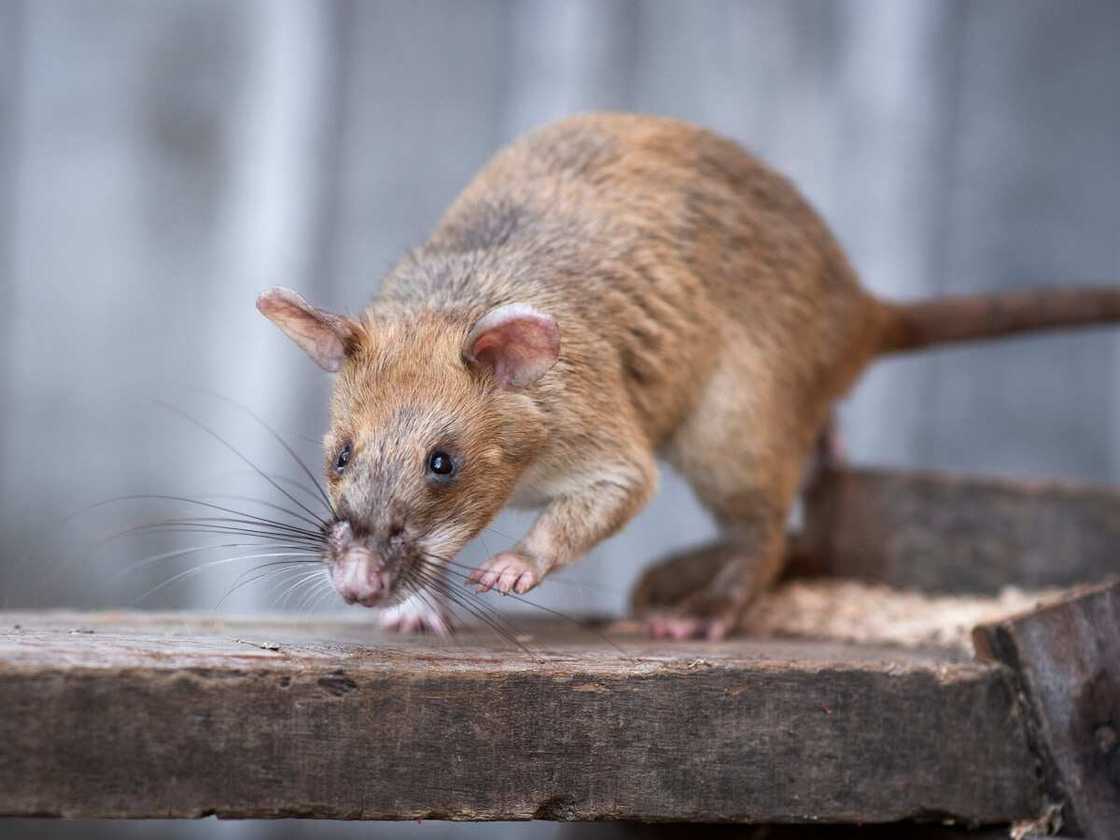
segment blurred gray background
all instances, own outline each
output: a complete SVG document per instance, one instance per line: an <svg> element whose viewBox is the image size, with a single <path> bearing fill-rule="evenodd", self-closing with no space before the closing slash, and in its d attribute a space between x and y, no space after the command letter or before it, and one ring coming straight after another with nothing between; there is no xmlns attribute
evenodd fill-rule
<svg viewBox="0 0 1120 840"><path fill-rule="evenodd" d="M244 414L198 389L234 397L269 419L318 469L329 379L254 311L254 296L267 285L289 285L330 309L358 310L401 251L422 241L446 205L497 148L533 125L588 109L624 109L685 117L736 138L794 179L834 228L871 290L902 298L1033 285L1120 281L1120 4L1114 2L826 0L739 2L396 2L0 0L0 560L0 606L214 607L245 565L218 566L141 597L201 558L130 568L153 553L192 544L184 537L102 539L119 528L186 511L180 506L122 502L64 520L69 511L125 493L248 494L281 501L228 450L152 400L169 400L219 431L266 470L296 476L284 453ZM843 407L843 426L852 457L862 463L1118 482L1120 474L1119 332L1098 330L937 352L878 365ZM579 610L621 610L629 580L652 557L710 535L711 524L679 480L667 474L661 495L636 522L568 575L578 586L542 586L539 602ZM310 602L275 579L239 589L222 609L338 609L331 598ZM475 563L504 542L492 533L466 556ZM514 535L526 520L507 517L496 527Z"/></svg>

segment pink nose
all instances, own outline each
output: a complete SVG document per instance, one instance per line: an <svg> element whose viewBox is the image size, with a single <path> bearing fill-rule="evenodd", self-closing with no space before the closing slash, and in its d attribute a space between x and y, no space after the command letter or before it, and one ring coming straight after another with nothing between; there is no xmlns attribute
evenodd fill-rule
<svg viewBox="0 0 1120 840"><path fill-rule="evenodd" d="M387 587L380 565L369 551L356 547L350 549L335 565L332 572L332 580L337 591L346 603L351 604L357 603L368 607L376 605L384 596Z"/></svg>

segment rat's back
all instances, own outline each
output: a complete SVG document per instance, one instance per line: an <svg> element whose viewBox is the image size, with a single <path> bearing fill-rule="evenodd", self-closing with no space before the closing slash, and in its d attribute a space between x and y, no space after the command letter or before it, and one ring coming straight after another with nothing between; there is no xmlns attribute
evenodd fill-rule
<svg viewBox="0 0 1120 840"><path fill-rule="evenodd" d="M781 570L787 521L805 467L833 403L873 354L1036 329L1120 320L1120 295L1113 288L970 297L902 305L881 303L862 291L832 235L792 185L734 143L674 119L592 114L543 127L501 151L453 204L429 242L403 260L387 278L381 297L358 321L318 310L288 289L265 293L257 305L327 370L337 371L330 446L334 495L360 514L346 533L366 539L373 527L388 546L419 521L428 556L451 556L508 501L543 507L526 537L471 573L480 588L525 593L551 572L573 562L624 525L655 491L658 454L673 462L721 527L719 542L674 555L644 575L632 598L656 636L721 636L730 631L753 596L774 581ZM373 550L341 541L338 568L362 573L345 585L377 581ZM386 490L404 480L412 490L400 512L383 502Z"/></svg>
<svg viewBox="0 0 1120 840"><path fill-rule="evenodd" d="M447 309L464 308L469 319L502 302L523 301L552 314L560 323L568 375L619 376L653 439L662 440L688 412L726 354L751 355L776 378L806 383L806 398L836 396L863 365L877 341L876 304L861 291L846 260L822 221L787 181L732 142L699 127L673 119L621 114L593 114L565 119L529 133L496 155L448 210L430 241L398 266L386 285L385 296Z"/></svg>

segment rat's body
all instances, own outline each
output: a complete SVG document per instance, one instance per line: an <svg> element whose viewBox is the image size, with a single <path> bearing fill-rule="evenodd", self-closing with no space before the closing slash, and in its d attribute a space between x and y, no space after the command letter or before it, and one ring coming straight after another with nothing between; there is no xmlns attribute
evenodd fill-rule
<svg viewBox="0 0 1120 840"><path fill-rule="evenodd" d="M731 142L680 121L626 115L594 115L566 120L531 133L500 153L453 204L428 243L405 258L386 278L381 295L358 321L320 313L285 291L265 294L260 307L329 369L340 369L327 448L330 463L347 444L356 465L327 470L346 533L334 541L335 582L348 599L378 605L398 595L418 557L449 559L508 502L544 506L526 538L473 575L481 587L524 592L619 529L643 506L655 488L657 455L676 465L721 524L723 540L647 573L635 599L662 635L721 635L733 626L744 606L780 572L785 525L805 463L837 400L876 354L935 342L1120 317L1120 292L1108 290L980 298L905 307L883 304L863 290L830 232L792 185ZM445 453L456 465L448 478L424 469ZM689 569L706 569L709 578L686 587Z"/></svg>

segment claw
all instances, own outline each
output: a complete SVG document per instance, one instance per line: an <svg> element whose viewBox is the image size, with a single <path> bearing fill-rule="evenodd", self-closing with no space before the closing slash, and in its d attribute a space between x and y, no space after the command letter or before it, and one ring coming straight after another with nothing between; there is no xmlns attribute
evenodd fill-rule
<svg viewBox="0 0 1120 840"><path fill-rule="evenodd" d="M504 595L513 592L521 594L528 592L540 582L540 575L533 562L511 552L506 552L491 559L483 569L479 569L472 573L469 580L476 583L478 592L485 592L495 588Z"/></svg>

